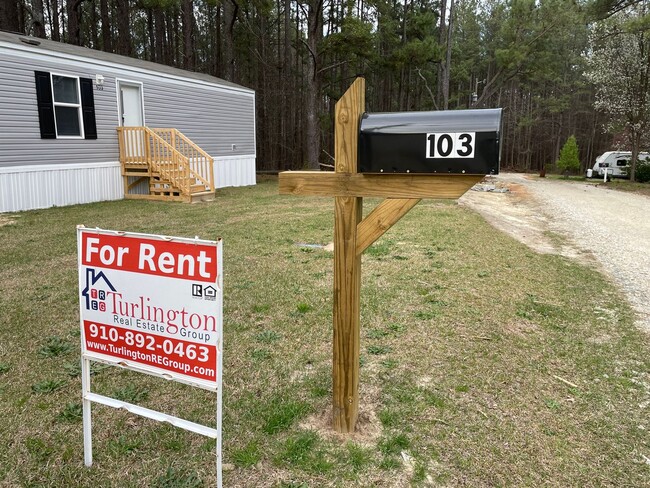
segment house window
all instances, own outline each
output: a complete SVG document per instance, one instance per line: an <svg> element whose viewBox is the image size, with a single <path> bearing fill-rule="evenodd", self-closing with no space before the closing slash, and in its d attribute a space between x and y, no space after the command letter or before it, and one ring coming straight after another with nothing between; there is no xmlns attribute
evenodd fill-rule
<svg viewBox="0 0 650 488"><path fill-rule="evenodd" d="M40 133L42 139L81 139L97 139L97 129L95 117L93 86L93 81L89 78L53 74L43 71L35 71L35 84Z"/></svg>
<svg viewBox="0 0 650 488"><path fill-rule="evenodd" d="M79 83L78 78L75 78L52 74L53 105L54 107L57 137L83 137Z"/></svg>

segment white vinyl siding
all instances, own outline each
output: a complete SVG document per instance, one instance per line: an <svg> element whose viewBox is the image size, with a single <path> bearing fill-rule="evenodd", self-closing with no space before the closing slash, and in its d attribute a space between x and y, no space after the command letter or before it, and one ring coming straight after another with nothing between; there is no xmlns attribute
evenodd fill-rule
<svg viewBox="0 0 650 488"><path fill-rule="evenodd" d="M96 163L119 160L116 128L118 124L116 78L124 78L143 83L146 124L151 127L175 127L215 158L237 156L255 156L255 98L253 92L224 89L188 78L186 82L145 73L138 74L132 66L122 71L114 66L105 66L90 58L81 69L78 62L70 62L40 53L28 56L23 52L13 52L0 44L0 111L3 115L0 119L0 167L31 165ZM97 140L76 138L56 139L41 139L34 79L34 74L37 70L73 77L95 79L98 74L104 76L103 90L94 89L94 99Z"/></svg>

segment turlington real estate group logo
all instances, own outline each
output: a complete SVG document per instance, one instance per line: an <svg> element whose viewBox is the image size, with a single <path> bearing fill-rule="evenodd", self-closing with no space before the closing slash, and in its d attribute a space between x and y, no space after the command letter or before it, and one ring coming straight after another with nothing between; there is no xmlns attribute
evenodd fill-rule
<svg viewBox="0 0 650 488"><path fill-rule="evenodd" d="M103 271L98 272L93 268L87 268L85 286L82 295L85 299L85 305L87 310L92 310L104 312L106 311L106 300L108 291L116 292L116 289L108 279Z"/></svg>

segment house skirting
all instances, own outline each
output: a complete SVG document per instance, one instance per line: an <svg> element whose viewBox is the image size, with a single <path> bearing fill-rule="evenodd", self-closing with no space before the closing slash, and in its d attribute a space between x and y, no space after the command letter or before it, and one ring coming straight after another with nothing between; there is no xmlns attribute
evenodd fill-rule
<svg viewBox="0 0 650 488"><path fill-rule="evenodd" d="M0 212L10 212L111 200L118 200L124 198L124 189L119 162L106 162L104 163L90 163L58 165L41 165L19 166L0 168ZM241 156L215 157L215 175L217 189L232 186L246 186L255 184L255 155Z"/></svg>

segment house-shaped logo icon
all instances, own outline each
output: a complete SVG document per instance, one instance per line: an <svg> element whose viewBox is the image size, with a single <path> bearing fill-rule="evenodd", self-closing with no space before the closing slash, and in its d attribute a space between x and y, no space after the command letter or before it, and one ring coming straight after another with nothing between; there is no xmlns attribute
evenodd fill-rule
<svg viewBox="0 0 650 488"><path fill-rule="evenodd" d="M82 291L82 295L85 299L87 310L98 310L102 312L106 310L106 293L108 290L113 291L117 291L106 276L103 271L98 272L93 268L86 268L86 278L85 287Z"/></svg>
<svg viewBox="0 0 650 488"><path fill-rule="evenodd" d="M214 299L216 298L217 290L212 286L206 286L208 287L204 287L203 292L204 298L207 299Z"/></svg>

